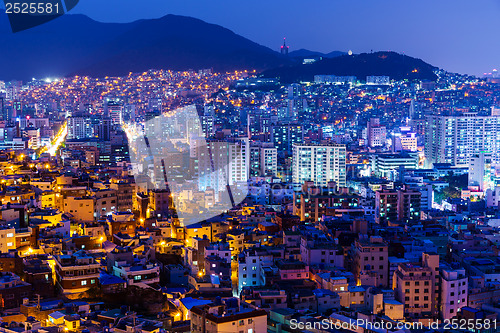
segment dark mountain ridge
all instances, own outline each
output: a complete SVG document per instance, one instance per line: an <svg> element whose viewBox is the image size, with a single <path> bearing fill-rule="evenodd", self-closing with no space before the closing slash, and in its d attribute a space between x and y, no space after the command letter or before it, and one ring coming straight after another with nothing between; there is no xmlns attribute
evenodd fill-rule
<svg viewBox="0 0 500 333"><path fill-rule="evenodd" d="M301 49L284 56L279 53L236 34L228 29L190 17L169 15L156 19L139 20L131 23L104 23L95 21L83 15L66 15L34 28L16 33L11 32L6 14L2 12L0 16L0 44L2 48L0 55L0 80L28 80L32 78L63 77L74 75L86 75L97 77L126 75L130 72L141 72L151 69L165 69L178 70L212 68L216 71L227 71L248 69L263 72L265 77L278 77L284 82L313 79L316 74L354 75L363 80L368 75L387 75L395 79L434 79L434 67L420 60L392 52L380 52L350 56L337 51L327 54ZM300 57L309 57L316 55L324 58L312 64L302 65Z"/></svg>
<svg viewBox="0 0 500 333"><path fill-rule="evenodd" d="M327 53L318 52L305 49L300 49L289 52L289 56L295 58L310 58L319 57L332 58L347 54L345 53L347 52L338 51L334 51Z"/></svg>
<svg viewBox="0 0 500 333"><path fill-rule="evenodd" d="M249 69L263 70L290 64L290 60L277 52L253 42L223 27L188 17L173 15L167 15L158 19L142 20L122 24L97 22L83 15L66 15L38 27L17 33L11 33L6 14L0 14L0 45L4 45L0 54L0 78L4 80L52 77L61 77L75 74L97 76L115 76L157 68L180 70L212 67L218 71Z"/></svg>
<svg viewBox="0 0 500 333"><path fill-rule="evenodd" d="M381 51L382 52L364 53L356 55L345 55L333 58L326 58L311 64L303 65L293 65L264 71L262 76L279 78L283 82L312 81L316 75L356 76L359 80L364 81L367 76L380 76L384 75L388 76L392 79L400 80L407 79L411 80L415 79L424 80L422 79L433 80L437 79L434 72L437 68L419 59L396 53Z"/></svg>

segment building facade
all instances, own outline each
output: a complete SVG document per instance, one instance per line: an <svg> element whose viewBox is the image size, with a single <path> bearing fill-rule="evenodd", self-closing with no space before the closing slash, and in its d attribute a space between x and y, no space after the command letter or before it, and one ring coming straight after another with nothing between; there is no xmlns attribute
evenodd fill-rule
<svg viewBox="0 0 500 333"><path fill-rule="evenodd" d="M332 144L321 145L311 144L301 145L295 144L293 147L293 160L292 165L293 183L302 184L306 181L311 181L318 186L327 186L329 182L334 181L338 187L345 187L346 183L346 145Z"/></svg>
<svg viewBox="0 0 500 333"><path fill-rule="evenodd" d="M480 153L484 151L492 153L492 162L500 163L500 116L493 115L489 116L480 116L474 113L467 113L457 116L436 115L427 117L425 136L425 155L429 164L440 163L449 163L456 166L465 167L469 165L472 156Z"/></svg>

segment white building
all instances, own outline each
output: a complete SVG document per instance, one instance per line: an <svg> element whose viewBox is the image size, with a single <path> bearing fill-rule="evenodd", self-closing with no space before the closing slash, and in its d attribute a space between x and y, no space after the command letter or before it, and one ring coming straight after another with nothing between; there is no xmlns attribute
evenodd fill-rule
<svg viewBox="0 0 500 333"><path fill-rule="evenodd" d="M248 138L241 138L229 143L229 185L235 185L236 183L247 182L249 178L249 161L250 163L249 154L250 152Z"/></svg>
<svg viewBox="0 0 500 333"><path fill-rule="evenodd" d="M441 293L440 302L441 315L443 320L450 319L456 316L456 315L460 309L468 304L468 279L466 275L465 269L461 268L459 269L441 269L440 275L441 289L440 288Z"/></svg>
<svg viewBox="0 0 500 333"><path fill-rule="evenodd" d="M486 193L486 199L487 207L499 207L500 201L500 186L496 186L496 187L487 190Z"/></svg>
<svg viewBox="0 0 500 333"><path fill-rule="evenodd" d="M396 179L400 171L412 169L417 169L418 165L418 155L415 153L410 153L404 152L400 154L376 154L371 157L372 169L377 177L385 178L393 180Z"/></svg>
<svg viewBox="0 0 500 333"><path fill-rule="evenodd" d="M110 101L104 104L105 113L106 116L109 116L112 120L112 124L115 125L122 125L123 121L123 105L118 102Z"/></svg>
<svg viewBox="0 0 500 333"><path fill-rule="evenodd" d="M368 146L373 147L384 146L387 138L387 131L385 126L380 125L379 118L371 118L368 123L367 126Z"/></svg>
<svg viewBox="0 0 500 333"><path fill-rule="evenodd" d="M388 76L367 76L366 81L367 84L374 85L389 85L390 83L390 77Z"/></svg>
<svg viewBox="0 0 500 333"><path fill-rule="evenodd" d="M275 148L264 147L260 148L260 159L261 175L266 176L270 175L268 176L276 175L277 173L277 149Z"/></svg>
<svg viewBox="0 0 500 333"><path fill-rule="evenodd" d="M491 163L489 157L488 158L483 151L470 157L469 169L468 178L468 186L478 186L480 191L485 191L490 187L491 181Z"/></svg>
<svg viewBox="0 0 500 333"><path fill-rule="evenodd" d="M330 144L323 145L311 144L302 145L298 144L293 144L293 160L292 165L293 183L302 184L306 181L313 181L316 186L327 186L330 181L336 182L337 186L346 187L346 145Z"/></svg>
<svg viewBox="0 0 500 333"><path fill-rule="evenodd" d="M28 144L28 148L33 149L37 149L40 147L41 141L41 136L40 129L30 128L26 128L23 132L23 136L27 137L29 139Z"/></svg>
<svg viewBox="0 0 500 333"><path fill-rule="evenodd" d="M67 126L68 132L67 139L80 139L89 138L93 136L93 128L91 122L89 118L81 117L69 117L67 120Z"/></svg>
<svg viewBox="0 0 500 333"><path fill-rule="evenodd" d="M199 176L198 181L200 190L203 191L210 187L217 192L221 192L226 191L228 185L236 185L239 183L246 183L249 178L250 154L249 144L247 137L230 142L218 140L208 140L205 145L198 144L194 145L194 152L198 160L198 168Z"/></svg>
<svg viewBox="0 0 500 333"><path fill-rule="evenodd" d="M493 163L500 163L500 116L479 116L474 113L466 113L458 116L450 116L438 115L428 116L426 125L425 136L425 155L429 164L438 163L450 163L455 166L468 167L472 156L484 152L489 152Z"/></svg>
<svg viewBox="0 0 500 333"><path fill-rule="evenodd" d="M256 249L251 249L244 252L240 257L238 263L238 277L239 291L241 291L243 287L252 286L262 286L265 282L262 276L263 274L263 267L273 265L273 255L268 253L265 251L260 251Z"/></svg>
<svg viewBox="0 0 500 333"><path fill-rule="evenodd" d="M412 152L416 152L418 147L418 143L416 135L416 133L408 132L404 133L396 133L393 137L393 152L407 151Z"/></svg>

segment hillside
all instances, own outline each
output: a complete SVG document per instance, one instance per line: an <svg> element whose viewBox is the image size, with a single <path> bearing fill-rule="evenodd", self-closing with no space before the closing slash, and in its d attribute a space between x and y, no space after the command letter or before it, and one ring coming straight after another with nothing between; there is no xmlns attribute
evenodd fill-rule
<svg viewBox="0 0 500 333"><path fill-rule="evenodd" d="M278 67L290 63L289 59L270 49L253 42L225 28L196 19L182 16L168 15L158 19L142 20L129 23L101 23L82 15L65 15L43 25L24 31L12 33L6 16L3 12L0 16L0 43L2 47L0 54L0 79L5 80L68 76L75 74L89 75L97 77L123 75L131 72L138 72L154 68L161 68L177 70L206 68L211 67L219 71L242 69L254 69L261 70Z"/></svg>
<svg viewBox="0 0 500 333"><path fill-rule="evenodd" d="M421 60L393 52L375 52L373 53L365 53L357 55L345 55L333 58L327 58L309 65L293 65L275 69L267 70L262 73L264 77L277 77L283 82L310 81L314 80L314 75L323 75L356 76L359 80L364 81L366 76L375 75L386 75L393 79L401 80L404 79L421 79L435 80L437 76L432 72L437 68Z"/></svg>

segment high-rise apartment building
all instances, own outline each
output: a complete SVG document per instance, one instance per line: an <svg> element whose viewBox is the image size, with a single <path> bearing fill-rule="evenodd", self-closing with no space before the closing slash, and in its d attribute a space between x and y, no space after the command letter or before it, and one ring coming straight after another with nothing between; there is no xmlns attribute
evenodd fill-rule
<svg viewBox="0 0 500 333"><path fill-rule="evenodd" d="M298 144L302 143L303 139L303 126L300 124L285 124L279 125L272 126L271 131L271 141L278 150L278 152L291 152L293 144Z"/></svg>
<svg viewBox="0 0 500 333"><path fill-rule="evenodd" d="M375 205L376 217L375 219L377 223L386 222L388 223L397 221L414 220L419 220L421 215L421 199L422 193L418 191L404 188L405 189L393 190L381 190L376 192Z"/></svg>
<svg viewBox="0 0 500 333"><path fill-rule="evenodd" d="M158 111L160 114L163 110L163 103L162 98L150 98L148 101L148 109L152 111Z"/></svg>
<svg viewBox="0 0 500 333"><path fill-rule="evenodd" d="M98 138L101 141L110 141L111 137L112 119L110 118L95 118L97 119L93 119L92 123L94 134L94 136Z"/></svg>
<svg viewBox="0 0 500 333"><path fill-rule="evenodd" d="M468 166L473 155L483 152L491 152L492 163L500 163L500 116L481 116L474 113L465 113L462 115L454 116L436 115L427 117L425 136L425 155L429 164L438 163L450 163L455 166L464 167Z"/></svg>
<svg viewBox="0 0 500 333"><path fill-rule="evenodd" d="M115 101L111 100L109 101L104 103L104 112L105 116L109 116L111 118L113 126L114 125L122 125L123 121L123 105L119 101Z"/></svg>
<svg viewBox="0 0 500 333"><path fill-rule="evenodd" d="M194 152L198 162L198 168L199 176L198 181L200 190L204 190L211 188L218 192L226 191L228 185L234 185L238 183L246 183L249 177L250 157L250 150L247 138L240 138L231 142L219 140L207 140L206 146L194 145Z"/></svg>
<svg viewBox="0 0 500 333"><path fill-rule="evenodd" d="M468 180L468 186L478 187L479 191L484 191L488 189L493 185L491 181L491 161L488 155L482 152L471 156L469 165Z"/></svg>
<svg viewBox="0 0 500 333"><path fill-rule="evenodd" d="M318 186L327 186L329 182L334 181L338 187L345 187L346 183L346 146L337 144L304 144L306 145L295 144L293 147L293 160L292 164L293 182L301 184L307 181L311 181Z"/></svg>
<svg viewBox="0 0 500 333"><path fill-rule="evenodd" d="M69 117L67 120L68 135L68 139L78 139L91 138L93 135L93 128L90 117Z"/></svg>
<svg viewBox="0 0 500 333"><path fill-rule="evenodd" d="M1 92L0 95L0 121L7 121L9 120L8 117L7 109L5 107L5 97Z"/></svg>
<svg viewBox="0 0 500 333"><path fill-rule="evenodd" d="M6 98L8 101L17 100L21 91L22 85L22 81L10 81L6 86Z"/></svg>
<svg viewBox="0 0 500 333"><path fill-rule="evenodd" d="M261 147L260 150L260 160L261 174L267 176L276 175L277 173L277 150L276 148L268 147Z"/></svg>
<svg viewBox="0 0 500 333"><path fill-rule="evenodd" d="M272 143L260 142L253 142L250 147L250 176L273 176L277 174L277 149L273 147Z"/></svg>
<svg viewBox="0 0 500 333"><path fill-rule="evenodd" d="M261 168L260 151L261 147L258 145L251 144L250 149L250 157L249 172L249 176L251 177L255 177L260 176Z"/></svg>
<svg viewBox="0 0 500 333"><path fill-rule="evenodd" d="M202 129L204 135L208 138L214 134L215 132L215 120L214 116L208 115L202 115L204 116L200 116L200 120Z"/></svg>
<svg viewBox="0 0 500 333"><path fill-rule="evenodd" d="M381 125L380 126L379 118L371 118L368 123L367 126L368 146L373 147L383 146L385 143L387 135L386 127Z"/></svg>

